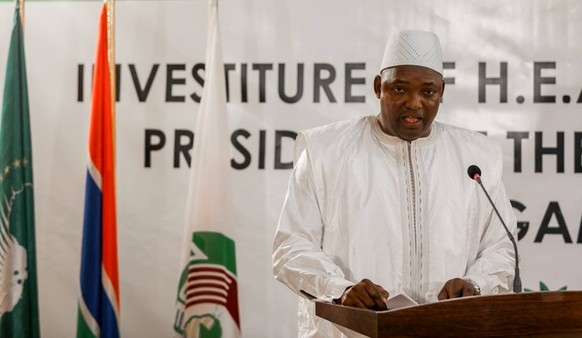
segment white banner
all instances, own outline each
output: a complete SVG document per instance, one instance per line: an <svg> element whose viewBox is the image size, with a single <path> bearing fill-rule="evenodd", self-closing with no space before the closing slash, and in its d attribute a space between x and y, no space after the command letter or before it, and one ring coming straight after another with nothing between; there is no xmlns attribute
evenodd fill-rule
<svg viewBox="0 0 582 338"><path fill-rule="evenodd" d="M394 30L411 28L435 31L441 40L445 65L446 91L437 120L488 133L503 146L505 157L504 179L520 225L519 241L524 287L539 291L541 281L551 289L582 289L582 271L569 265L582 255L582 56L582 4L578 1L440 1L416 0L412 1L282 0L222 0L219 7L229 99L228 108L237 217L235 229L242 334L247 337L296 337L296 295L272 279L271 244L292 164L293 137L300 130L360 115L376 114L379 110L372 86L388 35ZM153 1L116 1L116 59L118 63L119 95L117 110L118 225L121 293L121 335L129 337L170 337L173 325L188 181L188 164L204 73L207 2L203 0ZM100 1L26 1L25 34L33 140L41 328L44 337L70 337L75 335L91 75ZM15 3L0 2L0 79L4 79L8 42Z"/></svg>

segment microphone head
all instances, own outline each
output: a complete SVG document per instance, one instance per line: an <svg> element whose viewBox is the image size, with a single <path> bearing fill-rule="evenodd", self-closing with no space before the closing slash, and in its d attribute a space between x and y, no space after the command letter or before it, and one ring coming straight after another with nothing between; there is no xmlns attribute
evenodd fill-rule
<svg viewBox="0 0 582 338"><path fill-rule="evenodd" d="M474 180L481 176L481 171L479 167L475 165L471 165L470 167L469 165L467 172L470 178Z"/></svg>

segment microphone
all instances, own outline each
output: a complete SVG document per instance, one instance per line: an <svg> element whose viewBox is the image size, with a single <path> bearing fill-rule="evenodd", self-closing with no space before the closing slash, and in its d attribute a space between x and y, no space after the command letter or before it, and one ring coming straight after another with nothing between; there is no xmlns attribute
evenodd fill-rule
<svg viewBox="0 0 582 338"><path fill-rule="evenodd" d="M501 222L510 240L513 245L515 254L515 276L513 286L513 290L516 294L522 292L522 286L519 269L519 261L517 245L513 235L509 230L502 218L495 205L483 185L481 181L481 171L479 167L475 165L468 166L467 172L470 178L476 181L481 187L487 197L495 212L498 218Z"/></svg>

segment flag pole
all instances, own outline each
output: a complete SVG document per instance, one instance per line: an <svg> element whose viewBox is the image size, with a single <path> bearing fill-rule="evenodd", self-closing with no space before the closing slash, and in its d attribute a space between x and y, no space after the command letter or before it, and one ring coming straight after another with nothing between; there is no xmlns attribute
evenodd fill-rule
<svg viewBox="0 0 582 338"><path fill-rule="evenodd" d="M24 4L25 0L17 0L19 3L20 11L20 15L21 23L23 31L24 31Z"/></svg>
<svg viewBox="0 0 582 338"><path fill-rule="evenodd" d="M116 94L116 76L117 78L115 59L115 0L104 0L107 4L107 29L108 51L108 62L110 74L111 102L112 127L113 143L115 145L116 134L115 119L116 114L115 107L117 97ZM115 154L116 152L114 146L114 157L113 161L115 169L116 158Z"/></svg>
<svg viewBox="0 0 582 338"><path fill-rule="evenodd" d="M111 132L112 155L113 185L113 197L116 201L117 190L116 178L116 111L117 89L116 80L117 76L116 72L115 53L115 0L105 0L107 4L107 54L110 77L110 98ZM119 310L120 299L117 298L117 322L119 326L120 317ZM118 259L116 253L116 262ZM117 222L115 228L117 230Z"/></svg>

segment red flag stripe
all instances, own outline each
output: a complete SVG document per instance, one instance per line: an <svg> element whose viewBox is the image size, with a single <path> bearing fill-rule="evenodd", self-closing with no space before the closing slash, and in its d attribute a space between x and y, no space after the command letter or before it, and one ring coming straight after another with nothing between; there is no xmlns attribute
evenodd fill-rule
<svg viewBox="0 0 582 338"><path fill-rule="evenodd" d="M224 290L228 290L229 286L226 284L222 282L213 281L209 280L199 280L195 281L194 281L187 284L187 290L189 289L201 287L215 288L219 288Z"/></svg>
<svg viewBox="0 0 582 338"><path fill-rule="evenodd" d="M189 269L189 271L209 271L223 273L227 273L225 272L228 271L223 268L214 266L202 265L192 265Z"/></svg>
<svg viewBox="0 0 582 338"><path fill-rule="evenodd" d="M224 277L226 279L231 280L235 279L225 270L221 269L201 268L190 268L188 274L188 275L200 273L206 273L216 275L220 275Z"/></svg>
<svg viewBox="0 0 582 338"><path fill-rule="evenodd" d="M230 278L226 278L226 276L218 274L198 273L190 273L188 276L188 282L198 280L208 280L221 281L229 285L234 281Z"/></svg>
<svg viewBox="0 0 582 338"><path fill-rule="evenodd" d="M224 292L212 290L194 290L191 292L187 293L187 300L191 300L197 297L204 296L213 296L218 297L226 301L227 292Z"/></svg>
<svg viewBox="0 0 582 338"><path fill-rule="evenodd" d="M201 299L193 301L190 301L186 303L186 308L200 304L215 304L227 307L228 304L225 302L218 301L214 299L208 299Z"/></svg>
<svg viewBox="0 0 582 338"><path fill-rule="evenodd" d="M186 289L186 293L191 292L194 290L203 291L207 291L218 292L226 295L228 291L230 290L219 287L213 286L193 286Z"/></svg>

